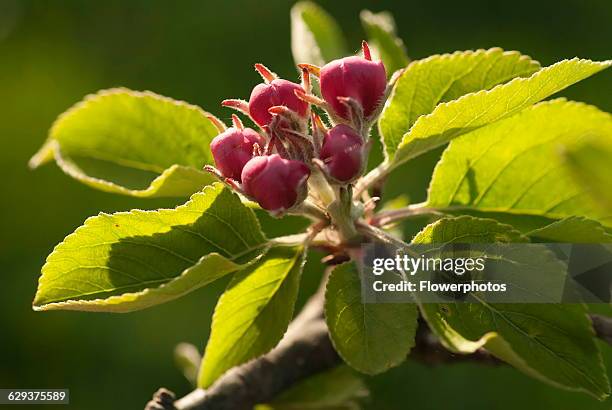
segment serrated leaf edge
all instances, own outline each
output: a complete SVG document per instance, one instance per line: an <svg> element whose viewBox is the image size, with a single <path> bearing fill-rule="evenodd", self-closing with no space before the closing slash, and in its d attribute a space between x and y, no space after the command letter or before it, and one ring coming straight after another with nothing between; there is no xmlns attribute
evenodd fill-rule
<svg viewBox="0 0 612 410"><path fill-rule="evenodd" d="M233 264L231 259L221 255L217 252L213 252L203 256L193 265L186 269L173 279L158 287L148 288L138 292L130 292L119 295L115 295L108 298L102 298L87 300L72 299L59 302L52 302L39 305L33 304L33 311L64 310L87 310L98 311L95 306L111 306L125 298L134 299L145 296L156 290L158 291L173 284L187 276L195 267L199 266L210 258L215 257L222 258ZM101 217L126 216L140 214L149 214L167 211L179 211L188 207L193 200L194 196L203 194L210 190L218 190L222 183L216 183L207 186L201 191L192 195L187 202L174 208L163 208L155 210L147 210L135 209L128 211L117 212L112 214L101 212L97 215L88 217L83 224L76 228L74 232L66 236L62 242L58 243L47 257L45 263L41 269L42 273L39 278L39 285L34 300L37 298L40 291L40 283L44 276L45 267L51 262L50 260L55 253L61 250L65 242L70 240L75 237L82 231L87 229L89 224ZM257 261L266 254L270 247L270 242L266 237L261 228L259 220L252 209L245 207L252 216L255 223L255 227L261 234L265 241L261 246L249 249L249 252L262 248L262 254L245 264L240 265L236 263L236 270L242 269ZM237 197L236 193L230 192L230 194ZM124 312L124 310L115 310L118 312ZM176 295L177 298L182 295Z"/></svg>
<svg viewBox="0 0 612 410"><path fill-rule="evenodd" d="M462 215L458 216L448 216L437 220L423 227L418 233L413 236L412 241L427 230L435 228L435 226L448 221L458 222L467 221L478 221L485 222L490 225L496 225L505 229L504 233L512 235L512 237L517 239L517 242L529 242L529 239L521 232L513 226L509 224L502 223L492 218L475 217L470 215Z"/></svg>
<svg viewBox="0 0 612 410"><path fill-rule="evenodd" d="M612 120L612 114L602 111L594 105L576 101L568 100L564 97L553 99L540 102L525 108L515 115L526 112L531 110L535 110L548 105L552 106L557 104L572 107L581 107L591 111L608 116L609 119ZM474 208L470 206L456 206L448 205L440 207L436 207L437 210L469 210L471 209L484 212L496 212L517 215L540 216L544 216L540 210L496 208ZM427 199L424 206L432 206L429 199L432 188L432 183L436 178L438 172L445 164L446 159L445 154L451 145L449 145L442 154L439 161L435 165L429 185L427 189ZM551 213L547 213L546 216L552 219L565 219L567 215ZM485 220L490 218L481 218Z"/></svg>
<svg viewBox="0 0 612 410"><path fill-rule="evenodd" d="M210 116L214 116L200 107L182 100L179 100L164 96L148 90L140 91L134 90L124 87L114 87L116 88L103 89L96 92L88 94L57 117L50 128L47 142L54 139L54 135L58 126L68 117L80 110L86 108L90 105L97 102L106 97L126 94L138 98L151 98L178 106L184 107L190 110L198 113L205 117ZM29 164L30 168L36 168L51 160L46 153L50 149L45 142L37 153L30 159Z"/></svg>
<svg viewBox="0 0 612 410"><path fill-rule="evenodd" d="M407 133L403 137L394 154L393 158L389 160L391 167L397 167L413 157L407 157L399 160L395 160L397 152L404 146L410 142L415 140L427 138L427 137L415 138L417 137L410 138L410 134L415 127L421 122L426 121L437 113L435 112L445 107L455 105L460 103L467 98L474 98L473 96L485 95L494 91L500 87L507 87L514 83L518 82L531 80L540 76L557 66L569 62L579 62L599 66L603 69L612 66L612 60L596 61L575 57L571 59L565 59L546 67L544 67L528 77L517 77L505 83L499 84L488 90L481 90L476 92L465 94L454 100L438 104L431 113L420 116ZM490 124L518 113L530 107L526 107L510 114L506 114L495 120L490 122ZM567 88L574 84L570 84L560 90ZM414 61L415 63L422 60Z"/></svg>
<svg viewBox="0 0 612 410"><path fill-rule="evenodd" d="M583 387L575 388L558 383L549 379L531 367L519 356L514 351L511 347L501 335L495 331L491 331L484 334L477 340L470 340L461 335L450 326L447 326L447 331L451 331L454 336L462 339L461 345L449 343L445 337L439 337L442 344L450 351L461 354L470 354L481 348L488 350L486 346L496 343L501 343L502 347L506 349L516 363L520 363L524 368L518 368L514 363L510 363L519 370L541 381L558 388L566 390L583 392L597 398L597 399L602 400L609 396L610 392L609 388L603 395L597 396ZM467 215L449 218L443 218L428 225L419 232L415 237L428 228L449 219L456 220L471 220L476 219L482 221L486 221L505 228L509 233L516 234L527 242L529 241L527 237L510 225L501 223L491 218L478 218ZM602 373L609 386L609 382L603 362L603 358L599 349L597 349L598 361L599 366L603 369ZM433 319L429 319L427 313L423 308L423 303L418 303L419 309L424 318L428 321ZM595 332L591 324L589 327L592 337L595 337ZM498 354L491 352L490 353L503 360ZM431 327L434 332L436 327Z"/></svg>
<svg viewBox="0 0 612 410"><path fill-rule="evenodd" d="M97 103L105 98L118 95L129 95L136 98L151 98L177 106L185 107L189 110L200 114L209 121L208 117L215 117L200 107L187 102L160 95L151 91L137 91L122 87L104 89L86 96L57 117L50 128L49 136L41 148L33 155L28 164L31 169L35 169L49 162L54 159L62 171L69 176L88 185L110 192L119 193L139 197L146 197L151 196L158 192L167 178L182 169L207 175L207 173L193 167L175 164L163 170L159 169L148 169L151 167L138 167L161 173L152 180L146 189L130 189L110 181L90 176L77 169L66 156L62 155L61 144L54 137L56 130L64 120L80 110ZM121 161L109 160L119 165L125 165ZM215 178L211 176L211 180Z"/></svg>
<svg viewBox="0 0 612 410"><path fill-rule="evenodd" d="M364 374L373 375L384 373L390 369L398 366L406 360L408 354L416 344L415 339L412 339L406 355L404 358L397 362L389 362L385 363L385 367L379 370L371 371L370 369L366 369L346 357L341 350L337 348L335 339L330 330L329 334L329 338L335 350L345 363L346 363L352 368ZM334 274L332 270L325 286L324 316L326 322L327 324L329 318L327 314L328 310L327 307L329 302L328 301L327 294L329 286L329 278ZM346 265L354 264L353 260L335 266L334 271L339 268ZM354 270L357 270L356 266Z"/></svg>
<svg viewBox="0 0 612 410"><path fill-rule="evenodd" d="M299 265L300 273L300 277L307 260L308 248L307 243L296 247L301 248L296 254L292 261L290 270L294 269L295 266L298 259L300 259ZM285 336L289 328L288 325L275 345L266 350L261 353L250 358L241 363L234 365L237 366L258 358L268 353L276 347ZM214 311L211 322L211 335L216 317L218 320L217 312L217 306ZM198 376L198 387L205 388L211 385L216 379L210 381L206 384L202 385ZM284 281L279 281L279 285L275 289L273 295L276 295L284 282ZM291 316L294 316L295 306L295 302L291 309ZM204 359L206 356L205 351L202 360L202 368L204 368ZM221 376L230 369L227 369L216 377L221 377ZM262 310L258 312L258 316L269 305L266 305ZM256 259L258 260L263 259L264 255ZM272 246L269 246L266 253L270 250ZM231 281L228 285L228 288L231 284ZM289 275L285 275L285 279Z"/></svg>
<svg viewBox="0 0 612 410"><path fill-rule="evenodd" d="M210 177L211 182L219 180L214 175L197 169L193 167L175 164L164 170L149 183L148 187L141 189L131 189L107 180L90 176L82 172L68 159L62 153L58 141L50 141L49 145L53 151L53 155L57 164L65 174L89 186L109 192L122 194L141 198L153 196L162 188L166 180L176 173L183 171L198 173L205 177Z"/></svg>
<svg viewBox="0 0 612 410"><path fill-rule="evenodd" d="M603 236L612 240L612 235L606 231L603 225L599 222L595 220L581 215L572 216L557 220L552 223L525 233L526 236L533 237L537 237L538 233L548 228L562 223L567 220L575 219L590 225L590 229L595 230Z"/></svg>
<svg viewBox="0 0 612 410"><path fill-rule="evenodd" d="M517 50L505 50L500 47L492 47L487 49L481 49L457 51L451 53L435 54L422 59L411 61L401 72L395 83L389 96L385 102L382 112L390 105L395 95L397 86L401 77L413 66L425 65L434 60L450 60L454 58L463 56L468 57L477 54L491 55L498 53L503 56L513 56L515 55L519 57L518 61L530 61L534 69L541 69L540 62L534 59L528 55L524 54ZM385 158L385 162L393 163L393 158L390 158L383 138L380 139L383 146L383 153ZM450 103L470 94L476 94L473 92L464 95L454 100L443 103L436 104L434 110L441 105ZM393 154L393 157L401 145L403 144L404 138L410 131L410 129L405 133ZM489 91L498 86L510 83L507 78L505 81L498 84L494 87L488 90L481 90L477 92ZM380 122L377 124L379 135L383 134L380 128ZM431 113L420 116L417 120L424 116L429 116L433 114L433 110ZM412 128L416 124L416 120L411 127ZM511 80L518 78L526 78L524 77L516 77Z"/></svg>
<svg viewBox="0 0 612 410"><path fill-rule="evenodd" d="M507 362L520 371L534 378L554 387L567 391L582 392L594 397L599 400L603 400L610 396L609 381L605 368L602 355L600 349L597 349L597 354L598 364L601 369L605 381L608 385L608 390L599 395L597 395L583 387L574 387L562 384L548 378L527 364L512 348L510 344L498 333L494 331L488 332L476 340L470 340L459 334L452 327L448 326L447 330L452 331L453 335L462 339L461 345L449 343L443 336L439 338L444 347L453 352L459 354L470 354L481 348L483 348L499 359ZM506 350L511 357L509 358L502 358L500 354L491 351L491 345L496 345ZM422 307L419 303L420 310L423 316L427 319L427 315ZM589 328L592 337L596 337L592 324ZM598 386L595 382L589 379L594 386ZM521 364L520 368L517 364Z"/></svg>

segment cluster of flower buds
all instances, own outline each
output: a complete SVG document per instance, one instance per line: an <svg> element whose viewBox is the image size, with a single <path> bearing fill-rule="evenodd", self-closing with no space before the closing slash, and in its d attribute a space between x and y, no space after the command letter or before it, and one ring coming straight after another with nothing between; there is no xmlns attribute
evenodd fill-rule
<svg viewBox="0 0 612 410"><path fill-rule="evenodd" d="M224 100L223 105L236 109L249 117L259 128L259 132L245 127L237 116L233 115L233 127L226 129L223 124L217 124L221 133L211 142L211 149L217 168L208 168L245 195L273 214L281 214L298 206L308 195L308 179L313 172L321 173L331 185L349 185L363 173L367 160L369 128L379 114L387 89L386 73L382 62L372 61L368 45L363 42L363 57L353 56L332 61L321 68L311 65L300 65L302 80L301 85L282 79L261 64L254 65L264 81L252 90L249 100ZM318 114L311 110L312 104L328 114L332 127L327 127ZM312 93L311 76L319 77L322 99Z"/></svg>

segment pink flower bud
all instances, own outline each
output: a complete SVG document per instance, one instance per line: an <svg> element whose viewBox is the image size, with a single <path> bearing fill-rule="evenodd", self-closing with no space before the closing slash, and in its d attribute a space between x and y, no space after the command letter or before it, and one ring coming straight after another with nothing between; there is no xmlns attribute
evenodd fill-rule
<svg viewBox="0 0 612 410"><path fill-rule="evenodd" d="M253 120L259 125L263 127L269 124L272 118L272 114L268 111L271 107L278 106L285 106L296 113L303 118L307 117L308 104L300 99L295 94L296 89L303 91L301 86L295 83L281 79L276 79L268 83L263 83L256 86L252 91L249 101L249 113Z"/></svg>
<svg viewBox="0 0 612 410"><path fill-rule="evenodd" d="M247 128L242 129L231 127L213 139L210 146L216 166L221 172L223 176L240 181L242 171L245 165L253 156L254 144L256 143L263 148L265 144L265 139L253 129Z"/></svg>
<svg viewBox="0 0 612 410"><path fill-rule="evenodd" d="M306 181L311 172L306 164L300 161L284 159L277 154L267 156L256 156L247 163L242 172L242 185L245 192L259 203L262 208L275 212L282 212L294 206L305 198L307 191Z"/></svg>
<svg viewBox="0 0 612 410"><path fill-rule="evenodd" d="M327 173L335 180L342 183L346 183L350 182L356 178L362 173L365 162L364 146L362 137L354 130L350 127L346 125L337 125L325 134L320 152L320 158L326 166Z"/></svg>
<svg viewBox="0 0 612 410"><path fill-rule="evenodd" d="M352 56L332 61L321 68L320 79L321 93L325 100L339 117L349 119L350 113L345 105L337 97L347 97L356 100L362 107L365 118L370 117L376 110L383 99L386 87L386 73L382 61L375 62L358 56Z"/></svg>

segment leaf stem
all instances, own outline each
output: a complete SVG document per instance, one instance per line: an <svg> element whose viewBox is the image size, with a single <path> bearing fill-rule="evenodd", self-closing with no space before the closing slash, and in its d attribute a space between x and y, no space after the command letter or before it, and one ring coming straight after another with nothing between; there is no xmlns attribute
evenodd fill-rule
<svg viewBox="0 0 612 410"><path fill-rule="evenodd" d="M301 244L305 242L308 236L307 232L301 234L297 234L278 237L273 238L269 241L271 245L280 246L292 246Z"/></svg>
<svg viewBox="0 0 612 410"><path fill-rule="evenodd" d="M359 221L357 224L357 229L366 236L379 241L403 248L407 247L409 245L401 240L396 238L384 231L363 221Z"/></svg>
<svg viewBox="0 0 612 410"><path fill-rule="evenodd" d="M389 162L384 161L375 168L358 180L355 186L353 198L358 199L364 192L368 190L373 186L379 183L383 179L387 176L391 169Z"/></svg>
<svg viewBox="0 0 612 410"><path fill-rule="evenodd" d="M443 215L443 213L435 209L427 207L425 203L420 203L414 204L402 208L378 212L370 221L370 224L379 227L386 226L398 221L415 216L428 215Z"/></svg>
<svg viewBox="0 0 612 410"><path fill-rule="evenodd" d="M325 228L329 225L329 220L321 220L310 225L305 233L282 236L273 238L269 240L269 243L274 246L293 246L303 244L317 246L328 246L330 245L329 241L322 239L317 239L317 235Z"/></svg>
<svg viewBox="0 0 612 410"><path fill-rule="evenodd" d="M328 217L324 210L308 199L304 201L289 214L306 216L315 221L328 220Z"/></svg>

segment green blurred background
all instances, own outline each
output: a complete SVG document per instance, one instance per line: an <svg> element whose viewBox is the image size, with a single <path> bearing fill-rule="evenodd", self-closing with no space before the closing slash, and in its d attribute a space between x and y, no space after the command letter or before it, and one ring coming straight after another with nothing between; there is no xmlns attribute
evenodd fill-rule
<svg viewBox="0 0 612 410"><path fill-rule="evenodd" d="M251 65L261 61L286 78L298 79L291 60L289 41L289 10L293 2L277 0L175 1L132 0L80 1L38 1L0 0L0 163L2 200L0 204L0 388L71 388L71 409L140 409L160 385L184 395L191 388L174 365L172 354L175 344L185 340L202 348L208 336L212 309L226 282L220 281L170 304L127 315L63 312L33 313L31 305L40 268L53 246L90 216L102 211L171 206L174 200L140 200L97 192L66 177L53 165L29 172L26 162L42 143L54 118L89 92L116 86L150 90L194 103L228 120L230 112L219 107L220 99L247 96L258 78ZM363 36L357 13L364 8L393 11L411 58L420 58L436 53L496 46L523 51L546 65L573 56L601 59L611 58L612 28L612 1L592 1L429 1L425 2L352 0L320 2L338 19L355 50ZM381 376L367 380L372 392L368 407L374 409L595 409L611 409L612 401L601 403L584 395L553 389L506 367L485 368L466 364L431 368L408 363ZM564 95L612 111L612 76L608 71L567 90ZM435 154L431 154L402 169L402 186L414 200L422 200ZM305 275L304 297L315 287L320 268L314 257ZM602 345L608 366L612 368L612 350Z"/></svg>

